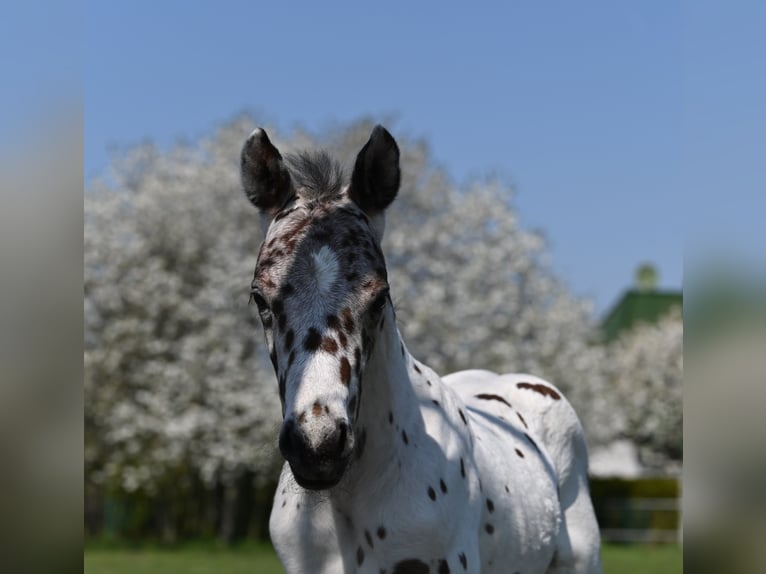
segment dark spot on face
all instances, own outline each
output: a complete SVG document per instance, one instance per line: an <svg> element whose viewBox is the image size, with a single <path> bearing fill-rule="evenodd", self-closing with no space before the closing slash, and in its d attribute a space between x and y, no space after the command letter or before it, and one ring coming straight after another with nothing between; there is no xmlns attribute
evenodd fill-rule
<svg viewBox="0 0 766 574"><path fill-rule="evenodd" d="M311 327L305 337L303 345L305 350L311 352L316 351L319 347L321 343L322 339L321 335L318 330L313 327Z"/></svg>
<svg viewBox="0 0 766 574"><path fill-rule="evenodd" d="M465 470L464 461L462 457L460 459L460 467L461 475L464 479L466 475Z"/></svg>
<svg viewBox="0 0 766 574"><path fill-rule="evenodd" d="M341 331L338 331L338 338L342 348L345 349L347 348L347 343L348 343L346 335Z"/></svg>
<svg viewBox="0 0 766 574"><path fill-rule="evenodd" d="M463 409L458 409L459 414L464 424L467 425L468 423L468 422L462 410Z"/></svg>
<svg viewBox="0 0 766 574"><path fill-rule="evenodd" d="M450 569L446 560L443 559L439 561L438 570L438 574L450 574Z"/></svg>
<svg viewBox="0 0 766 574"><path fill-rule="evenodd" d="M328 328L334 330L339 331L341 326L340 321L337 316L333 315L328 315L326 318L326 323Z"/></svg>
<svg viewBox="0 0 766 574"><path fill-rule="evenodd" d="M402 356L405 356L405 349L403 345L404 344L400 342L400 349Z"/></svg>
<svg viewBox="0 0 766 574"><path fill-rule="evenodd" d="M508 493L510 493L509 489L507 485L505 485L505 491Z"/></svg>
<svg viewBox="0 0 766 574"><path fill-rule="evenodd" d="M347 358L343 357L340 362L340 378L341 382L344 386L348 386L350 382L351 371L351 367L349 362Z"/></svg>
<svg viewBox="0 0 766 574"><path fill-rule="evenodd" d="M422 372L416 363L413 363L414 370L419 374L422 374Z"/></svg>
<svg viewBox="0 0 766 574"><path fill-rule="evenodd" d="M521 421L525 428L528 428L528 426L521 413L518 412L516 413L520 421Z"/></svg>
<svg viewBox="0 0 766 574"><path fill-rule="evenodd" d="M432 382L431 381L427 379L426 382L428 386L432 386Z"/></svg>
<svg viewBox="0 0 766 574"><path fill-rule="evenodd" d="M386 535L386 531L384 527L383 526L379 526L377 530L377 535L381 540L385 539Z"/></svg>
<svg viewBox="0 0 766 574"><path fill-rule="evenodd" d="M288 330L285 336L284 347L285 345L285 350L287 351L291 350L294 342L294 333L293 329L289 329L291 330Z"/></svg>
<svg viewBox="0 0 766 574"><path fill-rule="evenodd" d="M459 560L461 564L464 569L467 569L467 559L464 553L461 552L458 556Z"/></svg>
<svg viewBox="0 0 766 574"><path fill-rule="evenodd" d="M393 415L392 411L389 411L388 416L388 420L389 424L393 424Z"/></svg>
<svg viewBox="0 0 766 574"><path fill-rule="evenodd" d="M330 354L334 354L339 350L338 344L333 337L328 336L323 339L321 345L322 350Z"/></svg>
<svg viewBox="0 0 766 574"><path fill-rule="evenodd" d="M544 396L547 396L555 400L561 400L561 395L551 388L542 384L536 383L536 384L525 382L521 382L517 384L517 388L522 389L528 389L538 393Z"/></svg>
<svg viewBox="0 0 766 574"><path fill-rule="evenodd" d="M306 412L304 411L302 411L299 416L298 418L298 422L299 424L303 424L305 421L306 416Z"/></svg>
<svg viewBox="0 0 766 574"><path fill-rule="evenodd" d="M365 529L364 534L365 538L369 546L372 548L374 547L372 537L369 531Z"/></svg>
<svg viewBox="0 0 766 574"><path fill-rule="evenodd" d="M432 399L432 403L436 406L440 406L440 404L438 400Z"/></svg>
<svg viewBox="0 0 766 574"><path fill-rule="evenodd" d="M512 408L510 403L502 397L498 395L494 394L487 394L483 393L475 395L475 397L480 399L487 400L493 400L501 402L508 406Z"/></svg>
<svg viewBox="0 0 766 574"><path fill-rule="evenodd" d="M393 574L429 574L429 566L421 560L415 559L409 559L398 562L394 567Z"/></svg>
<svg viewBox="0 0 766 574"><path fill-rule="evenodd" d="M488 534L492 535L494 531L494 527L492 524L488 523L485 526L485 530Z"/></svg>
<svg viewBox="0 0 766 574"><path fill-rule="evenodd" d="M359 546L356 555L357 563L360 567L364 561L364 552L361 546Z"/></svg>
<svg viewBox="0 0 766 574"><path fill-rule="evenodd" d="M446 494L447 492L447 487L443 479L440 479L440 488L442 492Z"/></svg>
<svg viewBox="0 0 766 574"><path fill-rule="evenodd" d="M291 283L287 282L286 282L282 285L281 290L281 294L283 298L289 297L290 296L295 292L295 288L294 287Z"/></svg>
<svg viewBox="0 0 766 574"><path fill-rule="evenodd" d="M494 504L492 500L491 499L487 499L486 504L487 508L490 513L494 512Z"/></svg>
<svg viewBox="0 0 766 574"><path fill-rule="evenodd" d="M343 327L348 334L352 334L354 327L354 321L352 315L351 308L347 307L343 309L342 316Z"/></svg>
<svg viewBox="0 0 766 574"><path fill-rule="evenodd" d="M429 485L428 491L428 495L431 500L436 500L436 494L435 490L431 487Z"/></svg>
<svg viewBox="0 0 766 574"><path fill-rule="evenodd" d="M406 445L409 443L407 434L405 430L403 429L401 433L402 439L405 445Z"/></svg>
<svg viewBox="0 0 766 574"><path fill-rule="evenodd" d="M515 451L518 456L522 458L524 458L524 455L522 451L517 448L516 447Z"/></svg>

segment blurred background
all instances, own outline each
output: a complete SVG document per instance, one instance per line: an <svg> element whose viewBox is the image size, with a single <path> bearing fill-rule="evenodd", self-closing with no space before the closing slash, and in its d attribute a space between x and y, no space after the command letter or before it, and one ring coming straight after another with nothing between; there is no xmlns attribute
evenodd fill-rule
<svg viewBox="0 0 766 574"><path fill-rule="evenodd" d="M441 374L468 367L534 372L560 385L582 417L591 450L591 487L603 534L605 572L679 572L682 546L695 571L762 571L764 457L759 414L763 405L764 321L764 152L763 5L747 1L724 11L710 3L651 2L627 6L604 2L543 5L480 3L468 9L398 2L365 7L349 2L257 6L247 2L139 3L86 3L67 8L44 2L29 2L3 23L7 90L2 94L3 254L3 455L8 470L0 480L7 538L2 557L25 554L43 572L63 563L73 532L84 532L86 572L281 572L268 543L267 520L280 458L275 446L279 415L276 386L256 315L246 302L261 236L257 214L241 193L238 172L239 147L254 126L264 126L281 151L323 147L348 165L377 122L387 126L402 148L403 188L391 209L383 246L402 332L414 354ZM58 552L36 551L40 537Z"/></svg>

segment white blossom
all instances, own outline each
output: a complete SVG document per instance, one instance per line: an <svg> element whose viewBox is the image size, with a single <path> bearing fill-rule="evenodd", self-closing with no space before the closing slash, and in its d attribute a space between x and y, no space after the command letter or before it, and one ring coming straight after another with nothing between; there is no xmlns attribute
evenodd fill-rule
<svg viewBox="0 0 766 574"><path fill-rule="evenodd" d="M275 380L254 309L248 307L249 287L261 238L257 211L246 201L239 180L239 151L244 140L256 124L244 115L219 129L212 137L163 152L150 145L137 146L115 161L102 179L91 182L85 197L85 447L88 481L116 488L152 492L191 471L208 484L231 481L246 469L262 480L273 479L280 461L275 449L280 410ZM606 442L616 436L634 436L653 449L680 439L680 333L676 323L644 328L607 349L595 344L589 302L574 297L551 269L543 235L523 228L513 204L513 188L499 181L479 181L464 189L456 188L434 163L425 145L399 136L404 184L389 212L383 246L400 327L413 354L442 374L465 367L536 373L556 383L573 401L593 442ZM370 133L371 123L364 121L332 131L322 140L303 132L287 138L269 128L271 139L285 152L306 147L326 147L349 166Z"/></svg>

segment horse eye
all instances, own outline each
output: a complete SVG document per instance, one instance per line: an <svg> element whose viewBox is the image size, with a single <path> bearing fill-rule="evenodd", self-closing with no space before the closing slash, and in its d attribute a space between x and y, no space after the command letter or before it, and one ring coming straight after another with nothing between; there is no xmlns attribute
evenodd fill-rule
<svg viewBox="0 0 766 574"><path fill-rule="evenodd" d="M369 308L371 313L376 315L381 313L385 307L388 297L388 290L383 291L385 292L380 293L372 303Z"/></svg>

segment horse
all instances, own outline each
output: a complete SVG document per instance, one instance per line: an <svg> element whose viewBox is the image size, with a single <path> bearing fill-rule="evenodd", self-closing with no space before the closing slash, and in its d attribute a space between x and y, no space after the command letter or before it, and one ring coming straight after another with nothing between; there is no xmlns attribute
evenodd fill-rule
<svg viewBox="0 0 766 574"><path fill-rule="evenodd" d="M277 446L285 460L268 522L272 543L287 573L445 574L450 573L600 573L600 536L588 490L588 458L583 429L571 405L553 384L532 375L469 370L441 377L410 354L398 330L381 243L385 226L385 211L397 195L401 181L398 145L389 132L378 124L356 157L348 182L339 163L323 151L281 155L262 127L252 131L241 151L241 181L246 196L260 212L264 233L251 286L251 301L257 305L283 408Z"/></svg>

